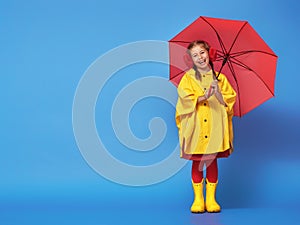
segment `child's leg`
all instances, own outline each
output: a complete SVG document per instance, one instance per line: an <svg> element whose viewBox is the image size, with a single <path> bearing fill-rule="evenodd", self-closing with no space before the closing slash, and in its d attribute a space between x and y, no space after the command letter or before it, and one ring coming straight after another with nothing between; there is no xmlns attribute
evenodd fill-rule
<svg viewBox="0 0 300 225"><path fill-rule="evenodd" d="M193 161L192 166L192 179L194 183L198 183L202 182L203 176L203 162L199 161Z"/></svg>
<svg viewBox="0 0 300 225"><path fill-rule="evenodd" d="M209 182L214 183L216 183L218 180L218 169L217 158L214 159L214 160L206 162L206 178L207 178Z"/></svg>

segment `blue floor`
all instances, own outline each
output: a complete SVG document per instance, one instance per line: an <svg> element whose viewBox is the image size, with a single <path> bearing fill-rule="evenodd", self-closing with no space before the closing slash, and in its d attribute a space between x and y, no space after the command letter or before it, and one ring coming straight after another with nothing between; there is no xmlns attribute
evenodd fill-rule
<svg viewBox="0 0 300 225"><path fill-rule="evenodd" d="M103 207L83 205L74 207L70 205L50 206L44 205L34 205L30 206L26 205L15 205L1 206L0 221L0 225L70 225L124 225L128 224L133 225L175 224L186 225L199 225L203 224L212 225L280 225L292 224L295 225L300 224L299 210L295 209L276 209L264 208L256 209L252 208L230 209L223 209L221 213L213 214L206 213L202 214L191 214L188 209L168 208L133 208L117 207L114 210L112 207L103 209Z"/></svg>

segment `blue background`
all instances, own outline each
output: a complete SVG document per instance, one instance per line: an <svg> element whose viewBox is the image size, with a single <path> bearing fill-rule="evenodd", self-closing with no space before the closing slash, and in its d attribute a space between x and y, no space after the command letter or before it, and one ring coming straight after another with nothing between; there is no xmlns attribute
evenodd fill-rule
<svg viewBox="0 0 300 225"><path fill-rule="evenodd" d="M298 207L300 203L299 112L299 44L299 7L295 0L279 1L266 0L240 1L236 0L220 1L157 1L139 1L135 0L119 1L71 1L65 0L39 1L1 0L0 5L0 96L1 100L0 135L1 156L0 161L0 190L1 224L103 224L152 223L167 224L174 220L181 224L197 224L198 218L188 212L193 197L190 181L190 163L170 179L158 184L144 187L129 187L110 182L99 175L88 166L77 148L72 126L72 104L77 85L84 73L91 63L111 49L130 42L145 40L160 40L167 41L200 16L247 20L268 44L279 57L278 62L275 89L276 96L242 118L234 118L235 134L235 152L230 158L220 161L220 181L218 193L218 199L224 209L224 213L214 217L206 215L201 218L216 224L228 224L238 216L256 222L255 217L267 220L274 217L262 211L241 211L246 208L273 208L279 206L288 209ZM177 144L174 116L174 108L165 102L153 97L139 102L133 110L130 119L133 132L142 138L149 136L147 124L151 116L160 116L164 118L169 129L165 146L173 146ZM118 77L111 79L102 95L104 101L112 101L114 92L123 85L135 78L152 75L168 78L168 67L164 65L149 66L142 64L121 72L115 76L129 76L118 83ZM106 143L115 155L118 155L117 149L122 147L113 137L107 136ZM102 132L111 131L111 126L104 117L96 116L97 124L102 126ZM129 155L119 155L130 163L139 164L143 157L139 155L134 158L132 151ZM162 155L156 154L149 158L142 163L150 163ZM100 98L96 107L100 113L102 103ZM137 223L136 219L145 221Z"/></svg>

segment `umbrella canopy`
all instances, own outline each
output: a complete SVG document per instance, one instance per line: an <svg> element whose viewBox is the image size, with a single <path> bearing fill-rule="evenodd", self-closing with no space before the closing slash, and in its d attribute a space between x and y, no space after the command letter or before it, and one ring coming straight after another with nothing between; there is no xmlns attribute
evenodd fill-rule
<svg viewBox="0 0 300 225"><path fill-rule="evenodd" d="M232 20L206 17L201 16L169 41L170 63L170 80L177 86L185 73L190 67L185 63L184 56L186 53L186 49L190 42L197 40L204 40L209 43L211 47L215 49L217 53L214 63L214 67L217 72L222 72L227 78L237 93L237 97L234 109L235 116L241 116L247 113L267 100L274 96L274 89L276 66L278 57L252 27L247 21Z"/></svg>

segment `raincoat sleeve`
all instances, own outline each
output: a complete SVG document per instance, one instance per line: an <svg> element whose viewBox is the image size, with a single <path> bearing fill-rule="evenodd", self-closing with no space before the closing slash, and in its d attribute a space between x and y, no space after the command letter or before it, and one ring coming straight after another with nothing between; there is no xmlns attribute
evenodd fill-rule
<svg viewBox="0 0 300 225"><path fill-rule="evenodd" d="M190 79L187 74L182 77L182 78L178 86L178 99L176 107L176 124L179 130L180 128L181 120L187 116L191 116L191 114L195 113L196 109L197 101L200 93L197 93L194 89Z"/></svg>
<svg viewBox="0 0 300 225"><path fill-rule="evenodd" d="M225 75L221 74L220 74L218 78L220 82L219 83L219 87L221 91L223 98L226 104L226 108L227 114L232 116L234 113L233 108L235 103L236 97L236 93L230 84Z"/></svg>

